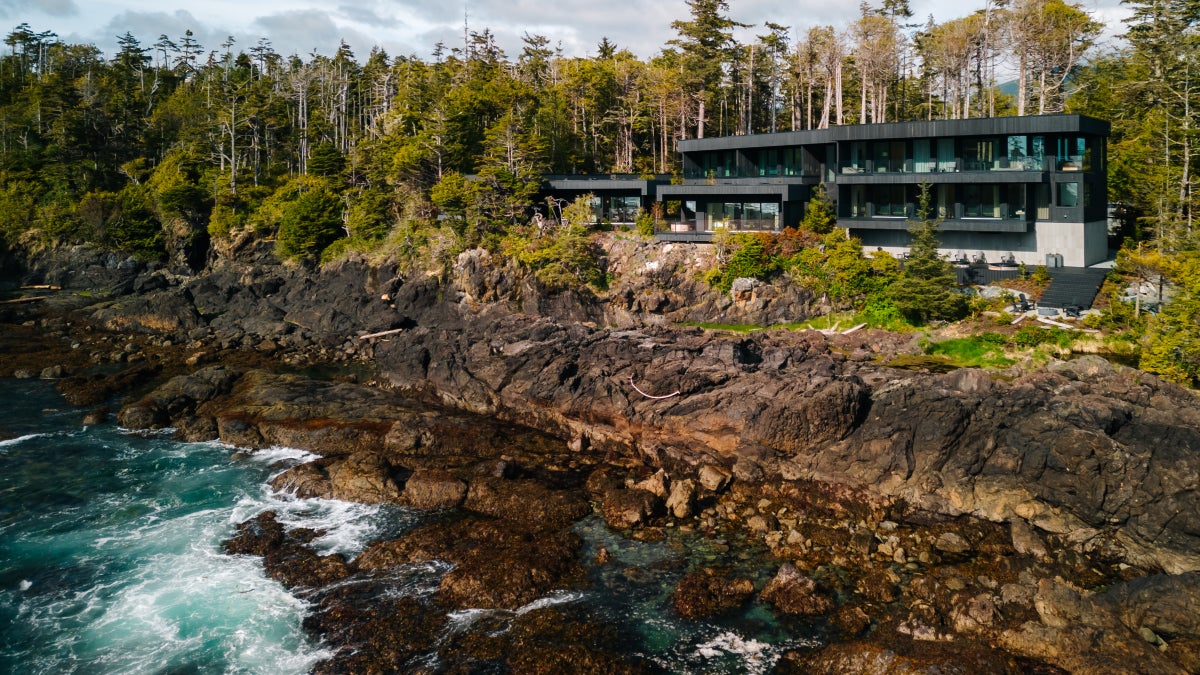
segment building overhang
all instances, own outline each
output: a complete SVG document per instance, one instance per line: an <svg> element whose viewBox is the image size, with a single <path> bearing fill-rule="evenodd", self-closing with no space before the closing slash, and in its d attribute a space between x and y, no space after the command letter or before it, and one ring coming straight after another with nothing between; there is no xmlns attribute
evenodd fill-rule
<svg viewBox="0 0 1200 675"><path fill-rule="evenodd" d="M681 153L715 150L744 150L762 148L808 145L849 141L893 140L899 138L926 138L1004 135L1079 134L1108 137L1112 129L1109 122L1078 114L1022 116L847 125L831 127L826 129L682 140L677 144Z"/></svg>
<svg viewBox="0 0 1200 675"><path fill-rule="evenodd" d="M1048 183L1048 173L1039 171L993 170L982 172L940 172L926 173L902 172L842 173L837 175L835 182L838 185L850 185L867 184L871 185L916 184L926 183L933 184L962 184L985 183L991 184L1040 183Z"/></svg>
<svg viewBox="0 0 1200 675"><path fill-rule="evenodd" d="M939 226L940 231L988 233L1024 233L1029 231L1030 223L1023 220L1009 220L982 218L969 219L944 219ZM876 218L863 219L849 218L838 218L838 225L853 230L908 230L913 222L905 218Z"/></svg>
<svg viewBox="0 0 1200 675"><path fill-rule="evenodd" d="M695 200L699 201L732 198L756 197L789 202L802 200L807 196L808 186L800 184L740 184L719 182L711 185L669 185L658 187L658 198L662 200Z"/></svg>

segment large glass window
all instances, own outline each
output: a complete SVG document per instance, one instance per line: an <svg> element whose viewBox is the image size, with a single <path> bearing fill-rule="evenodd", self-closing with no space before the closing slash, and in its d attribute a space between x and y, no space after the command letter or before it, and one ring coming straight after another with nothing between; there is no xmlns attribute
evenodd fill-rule
<svg viewBox="0 0 1200 675"><path fill-rule="evenodd" d="M1048 184L1043 183L1036 186L1036 195L1037 203L1036 218L1040 221L1048 221L1050 218L1050 188Z"/></svg>
<svg viewBox="0 0 1200 675"><path fill-rule="evenodd" d="M952 172L957 171L957 163L955 153L955 143L953 138L940 138L937 143L937 170L941 172Z"/></svg>
<svg viewBox="0 0 1200 675"><path fill-rule="evenodd" d="M866 171L867 161L867 144L864 142L854 142L850 144L848 163L845 169L845 173L861 173Z"/></svg>
<svg viewBox="0 0 1200 675"><path fill-rule="evenodd" d="M997 143L995 138L967 139L963 144L964 171L988 171L994 169L998 154Z"/></svg>
<svg viewBox="0 0 1200 675"><path fill-rule="evenodd" d="M725 203L709 203L708 210L710 229L719 226L734 230L779 230L779 224L780 204L772 202L727 202Z"/></svg>
<svg viewBox="0 0 1200 675"><path fill-rule="evenodd" d="M640 208L640 198L635 196L604 197L604 218L611 222L622 223L631 223L636 221L637 214Z"/></svg>
<svg viewBox="0 0 1200 675"><path fill-rule="evenodd" d="M1029 155L1034 165L1033 170L1041 171L1045 169L1044 158L1045 160L1045 138L1042 136L1033 136L1030 138L1029 151Z"/></svg>
<svg viewBox="0 0 1200 675"><path fill-rule="evenodd" d="M1016 220L1025 220L1026 216L1026 193L1025 186L1021 184L1014 184L1006 186L1005 192L1006 214L1008 218Z"/></svg>
<svg viewBox="0 0 1200 675"><path fill-rule="evenodd" d="M1028 140L1026 136L1021 135L1019 136L1008 136L1006 140L1006 153L1005 157L1007 168L1014 170L1033 170L1033 166L1029 165L1028 146Z"/></svg>
<svg viewBox="0 0 1200 675"><path fill-rule="evenodd" d="M918 139L913 141L914 172L919 173L928 173L933 172L936 168L936 163L931 154L931 145L929 139Z"/></svg>
<svg viewBox="0 0 1200 675"><path fill-rule="evenodd" d="M873 194L875 207L875 215L885 217L907 217L907 203L904 185L884 185L882 186L875 186Z"/></svg>
<svg viewBox="0 0 1200 675"><path fill-rule="evenodd" d="M902 140L873 143L874 172L901 172L905 170L906 152L905 144Z"/></svg>
<svg viewBox="0 0 1200 675"><path fill-rule="evenodd" d="M1058 189L1057 202L1059 207L1075 207L1079 205L1079 183L1068 182L1070 183L1058 183Z"/></svg>
<svg viewBox="0 0 1200 675"><path fill-rule="evenodd" d="M1078 171L1090 169L1090 156L1085 138L1081 137L1059 137L1057 141L1057 159L1058 169L1062 171Z"/></svg>
<svg viewBox="0 0 1200 675"><path fill-rule="evenodd" d="M783 150L783 175L790 176L802 176L803 160L801 148L796 148L787 148Z"/></svg>
<svg viewBox="0 0 1200 675"><path fill-rule="evenodd" d="M702 158L701 167L705 177L725 178L737 176L736 152L732 150L706 152Z"/></svg>
<svg viewBox="0 0 1200 675"><path fill-rule="evenodd" d="M937 217L944 219L952 219L957 217L955 206L955 186L952 184L943 184L938 186L937 199Z"/></svg>
<svg viewBox="0 0 1200 675"><path fill-rule="evenodd" d="M868 217L865 185L852 185L850 191L850 213L851 217L860 218L864 218Z"/></svg>
<svg viewBox="0 0 1200 675"><path fill-rule="evenodd" d="M1000 187L996 185L967 184L962 186L963 198L964 218L1000 218Z"/></svg>

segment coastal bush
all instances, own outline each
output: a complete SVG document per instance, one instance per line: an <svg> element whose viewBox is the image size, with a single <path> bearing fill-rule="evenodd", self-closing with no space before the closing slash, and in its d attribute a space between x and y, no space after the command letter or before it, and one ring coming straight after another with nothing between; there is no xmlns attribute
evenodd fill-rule
<svg viewBox="0 0 1200 675"><path fill-rule="evenodd" d="M929 184L923 183L920 187L918 214L917 219L911 222L909 230L911 237L909 256L905 261L902 275L888 288L888 295L908 320L919 325L935 320L959 320L966 316L969 308L966 296L957 292L957 282L951 265L940 256L937 234L941 219L933 219Z"/></svg>
<svg viewBox="0 0 1200 675"><path fill-rule="evenodd" d="M891 301L884 297L874 295L865 302L862 309L855 315L854 323L867 323L869 327L897 331L903 331L911 328L898 309Z"/></svg>
<svg viewBox="0 0 1200 675"><path fill-rule="evenodd" d="M653 237L655 230L655 220L652 214L644 210L639 210L635 223L635 227L638 233L645 237Z"/></svg>
<svg viewBox="0 0 1200 675"><path fill-rule="evenodd" d="M337 196L322 186L302 192L285 206L280 217L276 239L276 253L282 259L311 259L317 257L327 247L343 235L343 203Z"/></svg>
<svg viewBox="0 0 1200 675"><path fill-rule="evenodd" d="M1025 325L1011 337L1011 345L1020 348L1030 348L1045 344L1051 344L1064 349L1077 337L1077 331L1054 328L1045 328L1038 325Z"/></svg>
<svg viewBox="0 0 1200 675"><path fill-rule="evenodd" d="M740 232L730 234L725 243L729 251L727 261L715 270L709 272L704 278L709 284L722 292L729 292L734 280L741 278L750 278L766 280L780 269L780 260L769 252L774 236L768 233L752 233Z"/></svg>
<svg viewBox="0 0 1200 675"><path fill-rule="evenodd" d="M163 253L164 234L160 223L154 211L154 201L149 189L144 185L131 184L116 194L97 198L108 200L109 209L103 220L101 241L107 245L145 259L159 258Z"/></svg>
<svg viewBox="0 0 1200 675"><path fill-rule="evenodd" d="M828 197L824 183L820 183L813 190L811 199L807 202L801 224L801 228L817 234L827 234L833 230L837 222L836 210L833 203Z"/></svg>

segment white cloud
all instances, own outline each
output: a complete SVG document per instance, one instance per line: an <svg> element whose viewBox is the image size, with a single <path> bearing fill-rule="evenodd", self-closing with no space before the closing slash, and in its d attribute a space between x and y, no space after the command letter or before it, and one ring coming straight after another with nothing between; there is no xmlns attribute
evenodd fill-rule
<svg viewBox="0 0 1200 675"><path fill-rule="evenodd" d="M159 34L177 35L187 28L204 37L206 46L215 46L231 33L245 46L266 36L280 53L332 53L343 38L363 58L377 44L393 53L429 56L438 40L453 48L462 44L464 11L471 30L491 29L507 55L519 55L524 33L545 35L568 56L592 55L602 36L644 58L656 55L675 34L670 22L689 19L685 0L666 0L651 3L644 0L345 0L205 0L92 0L78 5L76 0L0 0L0 15L27 21L37 30L54 30L67 39L92 42L110 51L117 35L129 30L145 42L153 42ZM857 3L820 0L739 0L730 3L730 18L755 26L737 33L745 41L762 32L762 23L769 21L790 27L793 40L815 25L848 26L859 14ZM930 15L940 21L963 16L984 7L984 0L911 0L913 22L923 24ZM1108 26L1106 37L1110 40L1124 32L1121 22L1129 13L1118 0L1083 0L1083 5Z"/></svg>

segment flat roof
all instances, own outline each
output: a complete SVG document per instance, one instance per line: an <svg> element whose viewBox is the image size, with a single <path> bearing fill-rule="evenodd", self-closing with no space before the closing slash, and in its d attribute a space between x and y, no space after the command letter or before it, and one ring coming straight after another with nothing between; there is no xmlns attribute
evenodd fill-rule
<svg viewBox="0 0 1200 675"><path fill-rule="evenodd" d="M681 153L711 150L742 149L807 145L848 141L883 140L901 138L980 136L990 135L1076 133L1108 137L1112 126L1106 121L1079 114L1058 114L1056 115L1020 116L845 125L822 129L680 140L677 147Z"/></svg>

